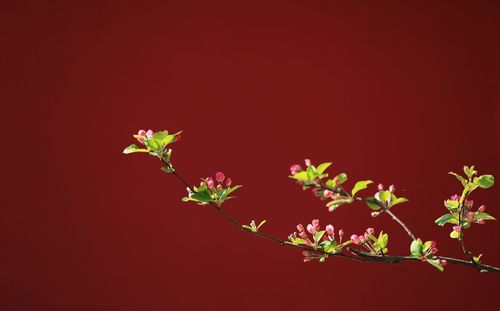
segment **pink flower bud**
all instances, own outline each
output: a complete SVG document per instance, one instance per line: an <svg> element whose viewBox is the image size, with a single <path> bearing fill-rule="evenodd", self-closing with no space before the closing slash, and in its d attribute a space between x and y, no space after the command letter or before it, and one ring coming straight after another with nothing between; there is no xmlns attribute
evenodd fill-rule
<svg viewBox="0 0 500 311"><path fill-rule="evenodd" d="M377 192L374 196L374 197L377 201L381 201L380 196L380 192Z"/></svg>
<svg viewBox="0 0 500 311"><path fill-rule="evenodd" d="M329 190L324 190L323 195L325 198L331 197L333 194L333 192Z"/></svg>
<svg viewBox="0 0 500 311"><path fill-rule="evenodd" d="M359 236L359 239L360 243L364 243L366 240L364 236Z"/></svg>
<svg viewBox="0 0 500 311"><path fill-rule="evenodd" d="M229 188L230 187L232 183L232 179L230 178L226 178L226 184Z"/></svg>
<svg viewBox="0 0 500 311"><path fill-rule="evenodd" d="M485 224L485 221L483 219L479 219L475 222L478 224L482 224L480 225Z"/></svg>
<svg viewBox="0 0 500 311"><path fill-rule="evenodd" d="M295 164L291 166L290 169L292 175L294 175L298 172L302 171L302 169L300 165L296 164Z"/></svg>
<svg viewBox="0 0 500 311"><path fill-rule="evenodd" d="M380 212L379 212L373 211L375 212L371 212L371 216L374 217L375 217L379 216Z"/></svg>
<svg viewBox="0 0 500 311"><path fill-rule="evenodd" d="M430 250L431 255L432 254L436 254L438 252L438 248L434 247L433 246Z"/></svg>
<svg viewBox="0 0 500 311"><path fill-rule="evenodd" d="M481 205L478 209L479 212L484 212L486 208L485 205Z"/></svg>
<svg viewBox="0 0 500 311"><path fill-rule="evenodd" d="M452 200L459 200L460 196L456 194L453 195L449 198Z"/></svg>
<svg viewBox="0 0 500 311"><path fill-rule="evenodd" d="M384 187L382 183L379 183L377 187L378 190L381 191L382 191Z"/></svg>
<svg viewBox="0 0 500 311"><path fill-rule="evenodd" d="M446 266L447 265L447 261L445 260L443 260L439 259L439 264L442 266Z"/></svg>
<svg viewBox="0 0 500 311"><path fill-rule="evenodd" d="M181 140L181 135L179 134L178 136L177 134L173 142L177 142Z"/></svg>
<svg viewBox="0 0 500 311"><path fill-rule="evenodd" d="M138 131L138 135L143 136L147 135L146 134L146 131L142 129Z"/></svg>
<svg viewBox="0 0 500 311"><path fill-rule="evenodd" d="M312 224L308 224L307 227L307 231L312 234L315 234L316 233L316 229Z"/></svg>
<svg viewBox="0 0 500 311"><path fill-rule="evenodd" d="M150 128L146 133L146 137L149 139L150 139L152 138L154 133L153 132Z"/></svg>
<svg viewBox="0 0 500 311"><path fill-rule="evenodd" d="M370 234L374 234L374 229L370 227L371 228L367 228L366 231L366 233Z"/></svg>
<svg viewBox="0 0 500 311"><path fill-rule="evenodd" d="M466 215L466 219L470 221L474 219L475 215L475 213L470 211L470 213L469 211Z"/></svg>
<svg viewBox="0 0 500 311"><path fill-rule="evenodd" d="M325 229L326 229L327 234L332 235L334 232L334 227L330 224L328 225L327 225Z"/></svg>
<svg viewBox="0 0 500 311"><path fill-rule="evenodd" d="M394 193L395 189L396 189L394 185L390 185L389 190L391 193Z"/></svg>
<svg viewBox="0 0 500 311"><path fill-rule="evenodd" d="M336 209L332 206L329 206L328 209L329 212L332 212Z"/></svg>
<svg viewBox="0 0 500 311"><path fill-rule="evenodd" d="M432 249L433 248L436 247L437 243L434 241L430 241L430 245Z"/></svg>
<svg viewBox="0 0 500 311"><path fill-rule="evenodd" d="M218 184L216 187L216 188L218 191L223 189L222 185Z"/></svg>
<svg viewBox="0 0 500 311"><path fill-rule="evenodd" d="M344 234L344 232L341 228L338 232L338 233L341 238Z"/></svg>
<svg viewBox="0 0 500 311"><path fill-rule="evenodd" d="M309 159L308 159L303 160L305 161L305 164L308 168L311 164L311 160Z"/></svg>
<svg viewBox="0 0 500 311"><path fill-rule="evenodd" d="M357 235L353 234L352 236L351 234L350 240L355 244L359 244L360 242L360 237Z"/></svg>
<svg viewBox="0 0 500 311"><path fill-rule="evenodd" d="M315 228L316 230L319 229L319 221L318 219L314 219L312 222L312 224Z"/></svg>
<svg viewBox="0 0 500 311"><path fill-rule="evenodd" d="M303 232L304 230L304 226L302 224L298 224L296 227L299 232Z"/></svg>
<svg viewBox="0 0 500 311"><path fill-rule="evenodd" d="M471 208L473 205L473 200L465 200L465 201L464 203L466 207Z"/></svg>
<svg viewBox="0 0 500 311"><path fill-rule="evenodd" d="M420 261L425 262L427 261L427 257L426 256L422 256L418 259L420 259Z"/></svg>
<svg viewBox="0 0 500 311"><path fill-rule="evenodd" d="M306 238L307 235L306 234L304 231L300 231L302 232L299 232L299 237L304 238L302 239Z"/></svg>
<svg viewBox="0 0 500 311"><path fill-rule="evenodd" d="M461 232L461 227L459 226L453 226L453 230L457 232Z"/></svg>
<svg viewBox="0 0 500 311"><path fill-rule="evenodd" d="M225 177L224 173L220 172L216 172L215 177L216 180L220 183L222 183L224 181Z"/></svg>
<svg viewBox="0 0 500 311"><path fill-rule="evenodd" d="M209 189L215 188L214 187L214 181L212 179L208 179L207 181L207 185Z"/></svg>

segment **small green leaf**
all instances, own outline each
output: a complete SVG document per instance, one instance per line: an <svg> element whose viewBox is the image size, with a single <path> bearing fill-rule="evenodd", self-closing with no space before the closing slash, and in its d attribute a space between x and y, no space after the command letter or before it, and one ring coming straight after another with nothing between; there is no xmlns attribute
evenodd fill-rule
<svg viewBox="0 0 500 311"><path fill-rule="evenodd" d="M416 240L413 240L410 246L410 250L411 254L415 257L419 257L422 255L423 245L421 238Z"/></svg>
<svg viewBox="0 0 500 311"><path fill-rule="evenodd" d="M129 145L131 146L126 147L123 151L124 154L129 154L139 152L150 152L146 149L143 149L139 148L134 144Z"/></svg>
<svg viewBox="0 0 500 311"><path fill-rule="evenodd" d="M476 174L477 174L477 171L474 170L474 166L468 167L469 166L464 166L464 173L470 178Z"/></svg>
<svg viewBox="0 0 500 311"><path fill-rule="evenodd" d="M347 181L348 178L346 173L341 173L339 174L335 177L339 182L338 183L338 184L342 184Z"/></svg>
<svg viewBox="0 0 500 311"><path fill-rule="evenodd" d="M456 231L452 231L450 234L450 237L454 239L455 239L459 238L460 234L460 233Z"/></svg>
<svg viewBox="0 0 500 311"><path fill-rule="evenodd" d="M332 165L332 163L330 162L325 162L327 163L323 163L318 166L317 170L317 174L321 175L328 167Z"/></svg>
<svg viewBox="0 0 500 311"><path fill-rule="evenodd" d="M356 183L353 188L351 192L352 196L356 196L354 195L361 190L365 189L367 188L369 184L373 183L373 181L369 180L363 180L365 181L360 181L356 182Z"/></svg>
<svg viewBox="0 0 500 311"><path fill-rule="evenodd" d="M459 201L457 200L446 200L445 203L445 207L446 207L450 210L454 210L458 208L459 206Z"/></svg>
<svg viewBox="0 0 500 311"><path fill-rule="evenodd" d="M478 255L480 256L474 256L473 258L474 262L479 263L480 263L480 258L484 255L482 254Z"/></svg>
<svg viewBox="0 0 500 311"><path fill-rule="evenodd" d="M325 233L327 231L323 230L320 230L322 231L317 231L314 235L314 239L315 243L317 243L321 241L321 239Z"/></svg>
<svg viewBox="0 0 500 311"><path fill-rule="evenodd" d="M163 172L168 173L172 173L173 171L171 168L167 167L162 167L160 168Z"/></svg>
<svg viewBox="0 0 500 311"><path fill-rule="evenodd" d="M478 212L477 214L476 212L474 219L476 220L480 219L487 220L497 220L494 217L484 212Z"/></svg>
<svg viewBox="0 0 500 311"><path fill-rule="evenodd" d="M228 195L235 191L236 190L242 187L242 185L237 185L228 189L226 195Z"/></svg>
<svg viewBox="0 0 500 311"><path fill-rule="evenodd" d="M382 208L378 201L374 198L373 197L369 197L365 199L367 206L371 209L376 211Z"/></svg>
<svg viewBox="0 0 500 311"><path fill-rule="evenodd" d="M386 202L389 198L391 196L391 192L387 190L383 191L381 191L379 192L379 196L381 201Z"/></svg>
<svg viewBox="0 0 500 311"><path fill-rule="evenodd" d="M444 215L435 220L436 225L443 226L447 223L458 224L458 219L453 215L449 213Z"/></svg>
<svg viewBox="0 0 500 311"><path fill-rule="evenodd" d="M208 202L212 201L212 199L210 193L206 190L202 191L201 191L194 193L191 197L191 198L201 202L209 203Z"/></svg>
<svg viewBox="0 0 500 311"><path fill-rule="evenodd" d="M316 175L316 170L314 166L312 165L310 165L307 169L306 173L307 175L307 179L310 180L314 179L314 178Z"/></svg>
<svg viewBox="0 0 500 311"><path fill-rule="evenodd" d="M443 266L439 264L439 260L437 259L427 259L427 262L437 269L442 272L444 271L444 267Z"/></svg>
<svg viewBox="0 0 500 311"><path fill-rule="evenodd" d="M426 241L423 245L423 247L422 251L425 252L431 247L432 243L432 241Z"/></svg>
<svg viewBox="0 0 500 311"><path fill-rule="evenodd" d="M305 181L309 180L308 175L306 171L301 171L303 172L299 172L292 176L291 177L291 178L301 181Z"/></svg>
<svg viewBox="0 0 500 311"><path fill-rule="evenodd" d="M393 195L391 196L393 196L391 204L391 206L394 206L398 204L408 202L408 199L403 197L400 197L398 198Z"/></svg>
<svg viewBox="0 0 500 311"><path fill-rule="evenodd" d="M454 175L462 184L464 186L469 182L464 178L456 173L452 172L449 172L450 175Z"/></svg>
<svg viewBox="0 0 500 311"><path fill-rule="evenodd" d="M305 240L300 238L296 238L291 242L294 244L298 245L305 244Z"/></svg>
<svg viewBox="0 0 500 311"><path fill-rule="evenodd" d="M484 189L490 188L494 183L494 177L491 175L484 175L474 178L474 184L476 184L480 187Z"/></svg>
<svg viewBox="0 0 500 311"><path fill-rule="evenodd" d="M247 225L242 225L242 227L252 231L254 231L253 228Z"/></svg>

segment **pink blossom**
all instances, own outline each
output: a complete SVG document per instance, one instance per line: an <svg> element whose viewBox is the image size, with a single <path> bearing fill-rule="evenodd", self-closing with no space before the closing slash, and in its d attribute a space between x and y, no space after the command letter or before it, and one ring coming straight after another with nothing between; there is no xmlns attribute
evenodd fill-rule
<svg viewBox="0 0 500 311"><path fill-rule="evenodd" d="M302 224L298 224L296 227L299 232L303 232L304 230L304 226Z"/></svg>
<svg viewBox="0 0 500 311"><path fill-rule="evenodd" d="M484 224L485 224L485 223L484 219L479 219L475 222L478 224L482 224L480 225Z"/></svg>
<svg viewBox="0 0 500 311"><path fill-rule="evenodd" d="M290 169L292 175L294 175L298 172L302 171L302 169L300 165L299 164L295 164L291 166Z"/></svg>
<svg viewBox="0 0 500 311"><path fill-rule="evenodd" d="M363 236L359 236L360 243L364 243L366 240L367 239Z"/></svg>
<svg viewBox="0 0 500 311"><path fill-rule="evenodd" d="M360 242L360 237L357 235L353 234L352 236L351 234L350 240L355 244L359 244Z"/></svg>
<svg viewBox="0 0 500 311"><path fill-rule="evenodd" d="M212 189L213 187L214 189L214 181L210 178L211 179L207 179L207 184L208 188Z"/></svg>
<svg viewBox="0 0 500 311"><path fill-rule="evenodd" d="M323 196L327 198L332 196L333 194L333 192L329 190L324 190L323 195Z"/></svg>
<svg viewBox="0 0 500 311"><path fill-rule="evenodd" d="M311 160L309 159L308 159L303 160L305 161L305 164L308 168L311 164Z"/></svg>
<svg viewBox="0 0 500 311"><path fill-rule="evenodd" d="M486 208L485 205L481 205L478 209L479 212L484 212Z"/></svg>
<svg viewBox="0 0 500 311"><path fill-rule="evenodd" d="M389 190L392 194L395 190L396 189L394 185L390 185Z"/></svg>
<svg viewBox="0 0 500 311"><path fill-rule="evenodd" d="M307 237L306 233L304 231L300 231L302 232L299 232L299 237L303 238L303 239Z"/></svg>
<svg viewBox="0 0 500 311"><path fill-rule="evenodd" d="M472 220L474 219L475 215L475 213L471 211L469 212L468 212L466 216L467 220L471 221Z"/></svg>
<svg viewBox="0 0 500 311"><path fill-rule="evenodd" d="M445 260L443 260L439 259L439 264L442 266L446 266L447 265L447 261Z"/></svg>
<svg viewBox="0 0 500 311"><path fill-rule="evenodd" d="M216 187L216 188L218 191L223 189L222 185L218 184Z"/></svg>
<svg viewBox="0 0 500 311"><path fill-rule="evenodd" d="M382 191L384 187L382 183L379 183L377 187L378 190L381 191Z"/></svg>
<svg viewBox="0 0 500 311"><path fill-rule="evenodd" d="M431 255L432 254L436 254L438 252L438 248L434 247L433 246L430 250Z"/></svg>
<svg viewBox="0 0 500 311"><path fill-rule="evenodd" d="M453 230L456 232L461 232L461 227L459 226L453 226Z"/></svg>
<svg viewBox="0 0 500 311"><path fill-rule="evenodd" d="M335 210L334 206L329 206L328 209L329 212L333 212Z"/></svg>
<svg viewBox="0 0 500 311"><path fill-rule="evenodd" d="M225 177L224 173L220 172L216 172L215 177L218 182L221 183L224 181Z"/></svg>
<svg viewBox="0 0 500 311"><path fill-rule="evenodd" d="M453 195L449 198L452 200L459 200L460 196L456 194Z"/></svg>
<svg viewBox="0 0 500 311"><path fill-rule="evenodd" d="M427 261L427 257L426 256L422 256L418 259L420 259L420 261L425 262Z"/></svg>
<svg viewBox="0 0 500 311"><path fill-rule="evenodd" d="M314 219L312 222L312 224L315 228L316 230L319 229L320 225L319 227L319 221L318 219Z"/></svg>
<svg viewBox="0 0 500 311"><path fill-rule="evenodd" d="M371 216L374 217L375 217L379 216L380 212L379 212L373 211L375 212L371 212Z"/></svg>
<svg viewBox="0 0 500 311"><path fill-rule="evenodd" d="M229 188L230 187L232 183L232 179L230 178L226 178L226 184Z"/></svg>
<svg viewBox="0 0 500 311"><path fill-rule="evenodd" d="M371 228L367 228L366 231L368 234L374 234L374 229L370 227Z"/></svg>
<svg viewBox="0 0 500 311"><path fill-rule="evenodd" d="M464 204L469 208L471 208L473 205L473 200L468 200L470 199L466 200L465 200Z"/></svg>
<svg viewBox="0 0 500 311"><path fill-rule="evenodd" d="M344 232L341 228L338 232L338 233L341 238L344 234Z"/></svg>
<svg viewBox="0 0 500 311"><path fill-rule="evenodd" d="M149 139L151 139L153 136L153 132L150 128L146 133L146 137Z"/></svg>
<svg viewBox="0 0 500 311"><path fill-rule="evenodd" d="M326 229L327 234L332 235L334 233L334 229L333 225L329 224L330 225L327 225L325 229Z"/></svg>
<svg viewBox="0 0 500 311"><path fill-rule="evenodd" d="M143 136L147 135L146 134L146 131L142 129L138 131L138 135Z"/></svg>
<svg viewBox="0 0 500 311"><path fill-rule="evenodd" d="M436 247L437 243L434 241L430 241L430 245L432 249L433 248Z"/></svg>
<svg viewBox="0 0 500 311"><path fill-rule="evenodd" d="M316 233L316 229L312 224L308 224L307 227L307 231L312 234L315 234Z"/></svg>

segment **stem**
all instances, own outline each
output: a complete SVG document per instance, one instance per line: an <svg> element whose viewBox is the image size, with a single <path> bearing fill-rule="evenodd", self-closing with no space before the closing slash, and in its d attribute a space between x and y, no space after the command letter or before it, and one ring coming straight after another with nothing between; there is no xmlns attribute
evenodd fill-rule
<svg viewBox="0 0 500 311"><path fill-rule="evenodd" d="M392 219L396 221L399 225L403 227L403 228L411 239L416 241L416 237L412 232L405 224L405 223L401 220L392 212L390 210L386 208L385 211L386 213L392 217Z"/></svg>
<svg viewBox="0 0 500 311"><path fill-rule="evenodd" d="M316 249L308 246L298 245L292 243L270 235L243 227L239 221L229 214L219 206L212 202L208 203L228 221L243 231L258 237L272 241L281 245L296 248L330 257L337 257L360 262L373 262L395 264L403 262L419 262L419 259L411 256L398 256L378 255L364 252L357 249L347 248L348 252L355 255L343 253L334 254L325 252L321 249ZM491 272L500 273L500 268L484 264L472 262L454 258L441 256L437 256L434 258L445 260L449 263L459 265L471 267L481 272ZM162 159L162 162L172 169L172 173L181 183L194 192L190 185L174 170L171 164ZM410 237L415 238L412 232L408 229L404 223L391 212L388 210L384 210L387 212L405 229Z"/></svg>

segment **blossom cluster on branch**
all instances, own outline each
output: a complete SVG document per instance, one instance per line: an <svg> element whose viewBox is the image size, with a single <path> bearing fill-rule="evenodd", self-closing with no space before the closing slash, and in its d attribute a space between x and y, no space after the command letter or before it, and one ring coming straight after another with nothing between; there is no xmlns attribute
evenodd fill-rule
<svg viewBox="0 0 500 311"><path fill-rule="evenodd" d="M373 181L369 180L356 181L349 191L347 185L348 177L346 173L341 172L330 178L326 170L330 168L331 162L322 163L316 166L308 159L304 160L305 167L295 164L290 167L290 177L305 190L310 189L323 203L330 213L342 206L361 202L365 203L374 218L386 213L402 227L411 240L408 255L390 255L388 247L389 235L381 230L378 234L370 227L360 234L353 233L344 238L344 232L341 228L336 231L332 223L321 228L319 219L314 219L307 225L298 224L295 231L286 240L261 232L261 228L267 221L263 220L257 224L253 219L248 225L241 223L222 208L222 204L233 197L232 193L243 186L233 184L233 180L220 171L213 176L202 178L198 186L193 186L184 180L175 169L171 160L172 150L169 146L173 143L179 141L181 132L170 134L166 130L157 132L141 130L134 136L141 146L133 144L123 150L124 154L137 153L146 153L160 159L163 164L161 171L173 175L187 188L187 195L182 200L212 207L227 220L240 229L252 234L278 243L283 246L288 246L302 249L305 263L315 260L323 262L330 257L338 257L363 262L397 263L404 262L426 262L441 271L449 263L471 267L482 272L500 272L500 268L484 264L481 260L482 254L476 255L467 248L464 241L464 230L470 228L472 224L484 224L486 220L494 220L494 217L485 212L486 206L480 205L477 209L473 208L474 202L469 197L473 190L490 188L494 183L494 177L490 175L479 175L473 166L464 166L464 177L454 172L449 172L459 180L463 187L461 195L456 194L445 200L444 205L448 212L434 221L438 226L453 225L450 237L458 240L466 259L452 258L439 255L436 241L430 240L425 242L416 236L400 218L394 213L393 208L401 203L409 202L407 198L396 196L396 186L391 185L386 189L382 183L378 184L372 196L359 196L360 192L369 188Z"/></svg>

